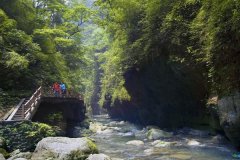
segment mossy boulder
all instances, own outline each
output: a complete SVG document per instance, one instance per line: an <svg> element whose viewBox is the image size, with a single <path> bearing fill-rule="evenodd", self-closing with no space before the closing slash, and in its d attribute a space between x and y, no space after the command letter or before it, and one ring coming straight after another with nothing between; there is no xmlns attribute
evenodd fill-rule
<svg viewBox="0 0 240 160"><path fill-rule="evenodd" d="M26 151L32 151L35 149L36 145L39 141L45 137L54 136L56 135L56 133L54 129L50 126L42 123L36 123L28 121L23 121L25 122L20 122L9 125L3 126L0 129L0 136L4 138L6 142L6 150L8 151L12 151L18 149L23 152Z"/></svg>
<svg viewBox="0 0 240 160"><path fill-rule="evenodd" d="M91 154L99 153L98 152L98 150L96 146L90 139L86 138L77 138L57 137L48 137L43 139L38 143L36 148L33 154L32 159L37 160L47 159L56 160L84 160Z"/></svg>

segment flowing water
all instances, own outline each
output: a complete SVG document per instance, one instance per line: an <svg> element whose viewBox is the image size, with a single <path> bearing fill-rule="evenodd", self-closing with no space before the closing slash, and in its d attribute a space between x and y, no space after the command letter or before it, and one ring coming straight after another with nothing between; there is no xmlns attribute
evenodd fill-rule
<svg viewBox="0 0 240 160"><path fill-rule="evenodd" d="M122 160L120 159L129 160L233 160L232 155L235 151L223 137L219 136L210 136L207 131L202 131L186 128L180 130L172 131L173 135L167 138L161 138L157 140L149 140L146 135L148 129L139 127L133 124L127 122L119 121L115 121L111 119L106 115L99 116L93 117L94 121L90 128L96 132L90 136L94 139L101 153L103 153L109 156L114 160ZM137 141L137 144L128 144L126 143L133 140L139 140L143 142Z"/></svg>

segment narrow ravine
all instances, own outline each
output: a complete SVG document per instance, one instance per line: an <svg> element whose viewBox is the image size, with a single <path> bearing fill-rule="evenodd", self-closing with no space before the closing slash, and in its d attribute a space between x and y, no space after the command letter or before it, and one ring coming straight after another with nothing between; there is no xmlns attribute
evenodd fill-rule
<svg viewBox="0 0 240 160"><path fill-rule="evenodd" d="M210 136L207 131L203 131L186 128L172 131L173 135L168 138L160 138L156 140L149 140L147 136L147 132L150 127L146 128L143 128L127 122L114 120L109 118L108 115L103 115L99 116L94 116L93 121L90 126L90 129L96 132L90 136L96 143L98 147L100 152L110 156L114 160L118 160L122 159L127 160L208 160L228 160L232 159L232 153L235 151L224 138L219 135L217 136Z"/></svg>

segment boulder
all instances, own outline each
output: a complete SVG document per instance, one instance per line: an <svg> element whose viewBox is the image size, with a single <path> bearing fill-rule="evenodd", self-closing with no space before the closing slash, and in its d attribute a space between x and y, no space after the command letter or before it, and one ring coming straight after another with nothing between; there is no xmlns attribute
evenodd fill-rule
<svg viewBox="0 0 240 160"><path fill-rule="evenodd" d="M29 160L25 158L16 158L18 159L13 159L16 160Z"/></svg>
<svg viewBox="0 0 240 160"><path fill-rule="evenodd" d="M230 96L222 97L222 98L218 100L218 110L220 122L220 124L224 131L226 135L230 140L236 147L240 147L240 106L240 93L235 93Z"/></svg>
<svg viewBox="0 0 240 160"><path fill-rule="evenodd" d="M139 140L131 140L133 141L129 141L125 144L130 145L140 146L144 145L144 142Z"/></svg>
<svg viewBox="0 0 240 160"><path fill-rule="evenodd" d="M0 160L5 160L4 156L0 153Z"/></svg>
<svg viewBox="0 0 240 160"><path fill-rule="evenodd" d="M158 129L155 129L154 128L150 129L147 133L147 138L150 140L156 140L160 138L167 138L172 137L172 133L166 132L162 130Z"/></svg>
<svg viewBox="0 0 240 160"><path fill-rule="evenodd" d="M31 159L34 160L40 160L52 158L50 159L64 160L81 159L86 159L89 155L90 154L98 153L97 147L96 146L90 139L86 138L77 138L57 137L48 137L43 139L38 143L36 148L33 154Z"/></svg>
<svg viewBox="0 0 240 160"><path fill-rule="evenodd" d="M104 154L92 154L86 159L89 160L110 160L112 159L108 156Z"/></svg>

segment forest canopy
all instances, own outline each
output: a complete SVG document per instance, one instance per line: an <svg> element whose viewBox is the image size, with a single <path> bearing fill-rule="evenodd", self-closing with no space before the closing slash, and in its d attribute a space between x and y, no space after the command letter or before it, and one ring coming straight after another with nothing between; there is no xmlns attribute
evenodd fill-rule
<svg viewBox="0 0 240 160"><path fill-rule="evenodd" d="M50 86L55 80L65 82L68 87L85 94L88 103L96 87L96 75L101 71L100 79L99 104L103 105L109 97L113 103L116 99L130 101L131 97L126 88L125 76L128 71L134 69L140 71L156 61L160 61L172 67L173 71L195 76L204 83L204 87L207 91L206 96L212 94L225 95L240 89L240 51L239 47L240 39L240 2L229 0L124 0L97 0L93 1L79 0L68 1L64 0L0 0L0 7L0 87L2 91L19 90L31 90L41 85Z"/></svg>

